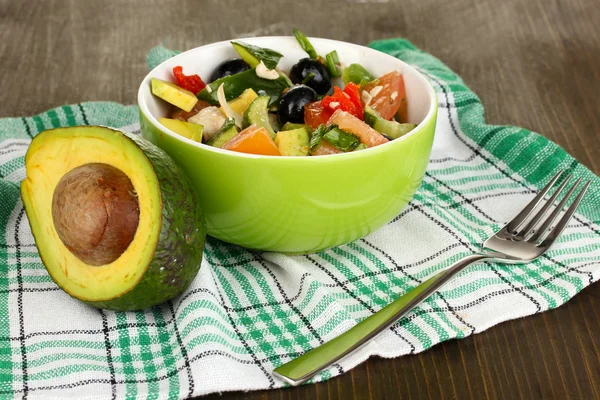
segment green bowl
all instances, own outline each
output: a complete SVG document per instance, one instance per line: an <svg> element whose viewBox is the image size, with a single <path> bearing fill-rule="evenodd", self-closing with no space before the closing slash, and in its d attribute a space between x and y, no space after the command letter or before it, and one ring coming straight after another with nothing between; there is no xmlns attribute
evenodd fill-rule
<svg viewBox="0 0 600 400"><path fill-rule="evenodd" d="M202 77L208 77L219 62L237 55L228 41L221 42L189 50L166 61L151 71L142 82L138 94L142 135L166 151L187 173L199 195L209 234L225 241L253 249L298 254L316 252L360 238L378 229L398 215L408 203L422 180L428 163L436 126L437 104L435 92L426 78L412 67L389 55L361 46L332 40L310 38L319 55L336 49L342 64L361 63L377 77L396 69L403 74L406 87L409 122L418 124L417 128L403 137L380 146L357 152L317 157L280 157L251 155L223 150L189 140L176 134L158 123L158 118L166 116L170 107L150 93L150 81L152 77L171 80L171 69L177 65L182 65L186 74L198 73ZM293 37L258 37L243 40L256 45L274 49L285 55L279 66L287 72L297 60L306 56Z"/></svg>

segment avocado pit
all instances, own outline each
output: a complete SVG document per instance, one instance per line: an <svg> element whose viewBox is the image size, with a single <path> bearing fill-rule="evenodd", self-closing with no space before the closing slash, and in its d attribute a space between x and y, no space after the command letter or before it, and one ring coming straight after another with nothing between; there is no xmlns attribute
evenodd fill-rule
<svg viewBox="0 0 600 400"><path fill-rule="evenodd" d="M55 188L52 203L52 215L55 229L62 242L75 256L88 265L99 266L111 263L119 258L133 240L139 224L139 203L132 182L124 172L110 165L101 163L88 163L73 169L64 175Z"/></svg>

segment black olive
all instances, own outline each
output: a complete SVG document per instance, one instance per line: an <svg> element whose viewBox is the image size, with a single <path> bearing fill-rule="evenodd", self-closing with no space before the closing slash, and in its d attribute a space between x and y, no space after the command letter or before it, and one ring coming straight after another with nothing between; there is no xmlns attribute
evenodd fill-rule
<svg viewBox="0 0 600 400"><path fill-rule="evenodd" d="M325 66L317 60L308 58L303 58L291 68L289 76L292 82L296 84L300 84L303 83L315 90L320 95L326 94L331 88L331 78L329 73ZM313 77L304 82L312 72Z"/></svg>
<svg viewBox="0 0 600 400"><path fill-rule="evenodd" d="M223 62L217 66L212 75L210 82L214 82L216 80L221 78L239 73L250 69L249 65L242 59L238 58L239 59L230 59Z"/></svg>
<svg viewBox="0 0 600 400"><path fill-rule="evenodd" d="M305 85L299 85L293 87L283 94L279 105L278 112L279 121L283 124L287 122L298 123L304 123L304 108L306 104L313 102L317 100L317 93L311 88Z"/></svg>

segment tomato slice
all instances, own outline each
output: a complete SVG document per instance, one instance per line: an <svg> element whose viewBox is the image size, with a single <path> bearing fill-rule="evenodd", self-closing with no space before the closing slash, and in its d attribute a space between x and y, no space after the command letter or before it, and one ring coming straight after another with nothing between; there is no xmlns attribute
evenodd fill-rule
<svg viewBox="0 0 600 400"><path fill-rule="evenodd" d="M369 147L372 147L389 142L386 138L377 131L353 115L347 112L341 110L337 110L328 121L328 124L335 124L342 130L346 132L351 133L359 137L360 141Z"/></svg>
<svg viewBox="0 0 600 400"><path fill-rule="evenodd" d="M304 109L304 117L305 123L315 129L322 124L326 124L329 119L333 113L330 109L326 108L322 105L321 101L317 101L312 103L307 104Z"/></svg>
<svg viewBox="0 0 600 400"><path fill-rule="evenodd" d="M372 98L368 105L380 114L382 118L389 120L397 113L403 103L404 105L404 114L406 114L406 105L404 81L402 76L398 71L393 71L363 86L361 93L368 92Z"/></svg>
<svg viewBox="0 0 600 400"><path fill-rule="evenodd" d="M320 144L312 151L311 150L311 155L314 156L326 155L343 153L343 151L334 146L325 140L322 140Z"/></svg>

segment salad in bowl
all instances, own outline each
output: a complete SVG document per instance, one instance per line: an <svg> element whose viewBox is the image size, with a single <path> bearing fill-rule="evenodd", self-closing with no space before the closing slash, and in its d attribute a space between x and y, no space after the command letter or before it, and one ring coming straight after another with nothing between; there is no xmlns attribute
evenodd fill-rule
<svg viewBox="0 0 600 400"><path fill-rule="evenodd" d="M436 94L425 76L398 58L375 49L330 39L306 37L297 31L295 36L271 36L236 39L208 44L173 55L151 70L139 85L138 100L142 135L170 155L188 176L196 192L209 235L247 248L296 254L316 252L363 237L391 221L409 202L423 178L433 144L438 109Z"/></svg>
<svg viewBox="0 0 600 400"><path fill-rule="evenodd" d="M308 38L299 31L294 30L294 37L308 56L299 59L287 70L280 68L281 52L240 41L230 42L238 56L220 62L209 75L187 74L182 65L173 66L171 80L151 78L151 93L172 106L167 116L161 117L158 122L168 129L191 140L210 146L236 152L269 156L321 156L360 151L387 143L404 136L417 126L408 122L406 93L403 75L395 69L376 77L360 63L342 64L335 49L323 55L318 54Z"/></svg>

